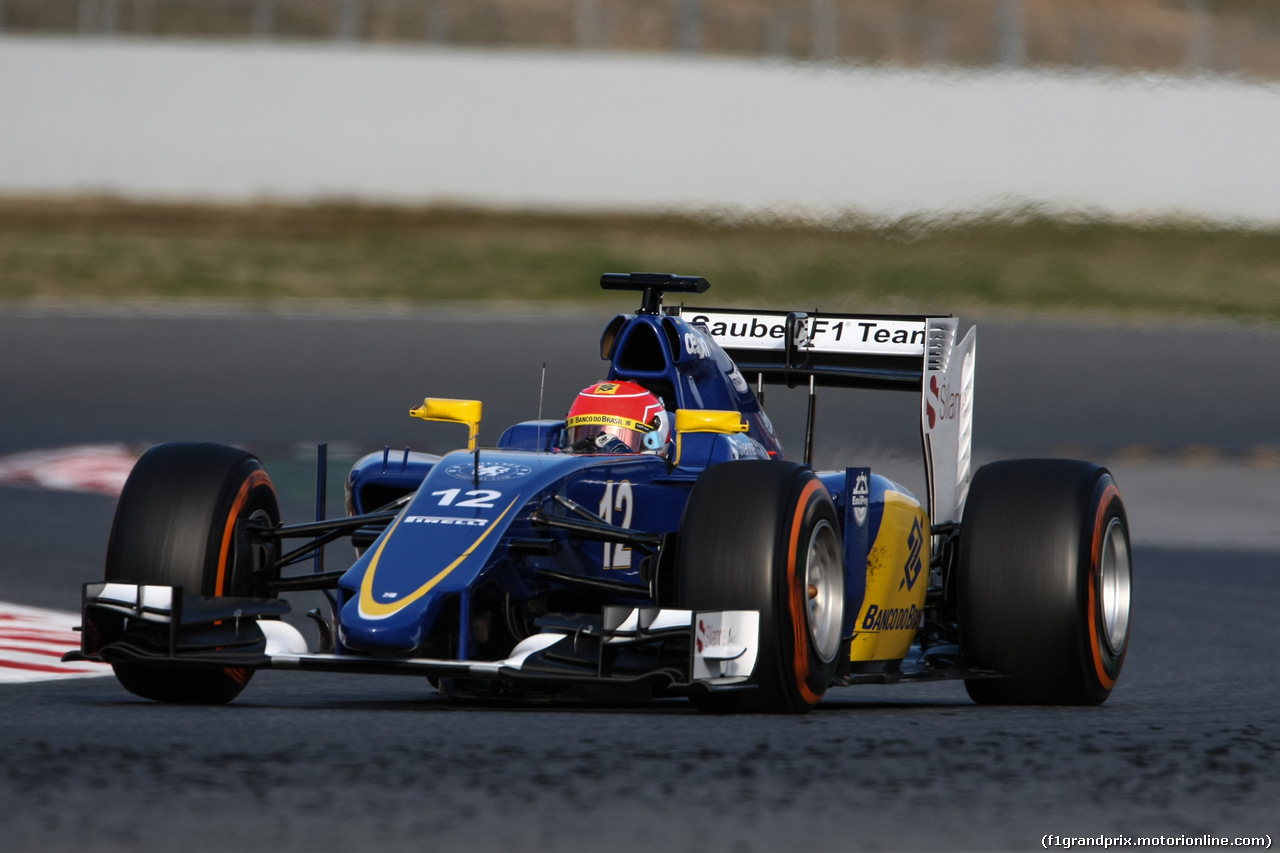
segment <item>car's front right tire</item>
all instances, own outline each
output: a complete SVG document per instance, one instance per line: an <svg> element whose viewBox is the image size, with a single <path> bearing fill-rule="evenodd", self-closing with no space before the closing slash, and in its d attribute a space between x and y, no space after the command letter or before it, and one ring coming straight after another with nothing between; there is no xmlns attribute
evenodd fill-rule
<svg viewBox="0 0 1280 853"><path fill-rule="evenodd" d="M175 442L154 446L139 459L127 480L116 509L106 556L104 577L107 581L178 586L188 595L223 596L267 595L258 587L253 568L264 556L254 553L255 546L243 536L243 521L270 527L279 524L280 516L274 485L256 457L242 450L216 444ZM241 692L254 671L242 668L118 662L112 665L120 684L136 695L162 702L210 704L228 702Z"/></svg>

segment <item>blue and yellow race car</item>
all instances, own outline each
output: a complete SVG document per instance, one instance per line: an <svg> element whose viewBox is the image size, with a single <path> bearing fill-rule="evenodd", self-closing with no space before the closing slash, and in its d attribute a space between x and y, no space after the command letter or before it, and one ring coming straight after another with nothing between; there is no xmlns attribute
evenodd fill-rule
<svg viewBox="0 0 1280 853"><path fill-rule="evenodd" d="M835 686L958 677L981 703L1090 704L1106 700L1124 662L1130 625L1131 565L1125 508L1110 473L1091 463L1053 459L1001 461L970 471L976 330L959 339L956 318L663 307L665 294L703 294L710 285L699 277L635 273L603 275L602 287L640 293L640 308L609 321L600 340L607 377L579 394L565 419L515 423L490 446L479 445L480 401L426 398L411 416L467 426L468 447L446 454L372 452L353 467L346 481L347 517L325 519L321 454L316 521L283 525L272 481L255 456L233 447L195 443L158 444L139 460L120 497L107 550L105 580L84 586L81 658L110 662L125 689L157 701L207 703L231 701L259 668L420 675L448 695L472 699L539 700L687 697L700 709L804 713ZM820 386L900 390L918 394L927 494L924 500L867 467L812 470L813 392ZM808 385L811 403L803 460L789 462L762 404L765 384ZM309 612L319 628L316 648L287 620L287 594L322 589L330 606ZM357 556L344 571L326 571L318 554L345 537Z"/></svg>

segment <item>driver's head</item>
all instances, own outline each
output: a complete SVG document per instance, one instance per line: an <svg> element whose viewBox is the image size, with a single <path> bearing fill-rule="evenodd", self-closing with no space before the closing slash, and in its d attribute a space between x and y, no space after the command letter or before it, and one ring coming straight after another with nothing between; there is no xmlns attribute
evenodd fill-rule
<svg viewBox="0 0 1280 853"><path fill-rule="evenodd" d="M580 450L591 449L589 440L596 439L594 449L610 452L633 452L656 451L664 449L670 434L669 417L661 400L642 386L629 381L597 382L579 393L566 417L566 446Z"/></svg>

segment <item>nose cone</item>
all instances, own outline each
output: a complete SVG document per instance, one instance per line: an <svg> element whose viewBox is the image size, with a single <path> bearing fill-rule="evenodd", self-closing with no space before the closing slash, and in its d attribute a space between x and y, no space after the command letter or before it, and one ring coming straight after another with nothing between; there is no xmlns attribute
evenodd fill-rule
<svg viewBox="0 0 1280 853"><path fill-rule="evenodd" d="M423 646L441 610L441 600L435 596L418 601L383 618L370 619L360 612L358 598L352 598L343 607L340 621L339 636L343 645L350 650L389 656L404 656L412 654Z"/></svg>

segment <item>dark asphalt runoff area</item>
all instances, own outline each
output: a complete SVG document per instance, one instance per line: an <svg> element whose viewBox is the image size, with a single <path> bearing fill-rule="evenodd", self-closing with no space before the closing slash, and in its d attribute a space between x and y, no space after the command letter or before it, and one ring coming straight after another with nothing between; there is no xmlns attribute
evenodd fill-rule
<svg viewBox="0 0 1280 853"><path fill-rule="evenodd" d="M995 708L974 706L956 683L839 689L805 717L702 716L680 702L540 708L470 707L450 702L416 679L265 672L225 708L167 707L134 698L108 677L0 686L0 849L17 851L648 850L686 851L1025 850L1041 848L1044 837L1277 837L1280 833L1280 694L1272 652L1279 648L1280 546L1274 546L1277 432L1269 390L1280 386L1280 332L1221 324L1125 324L1004 318L980 321L975 434L978 457L1071 453L1113 465L1135 521L1134 633L1123 676L1109 702L1097 708ZM604 374L598 335L613 312L632 307L620 299L597 312L491 311L208 312L19 310L0 311L0 455L79 444L197 439L237 443L259 452L281 488L288 521L310 514L313 443L326 440L339 463L383 445L441 452L462 442L461 428L411 420L407 410L427 395L483 399L482 440L538 412L541 366L547 363L544 415L560 416L577 390ZM0 600L68 611L78 607L79 583L99 577L114 501L102 496L0 486ZM830 392L819 397L817 463L821 468L875 460L915 486L918 398ZM794 456L803 441L803 394L776 390L766 403ZM342 470L330 472L330 512L340 512Z"/></svg>

